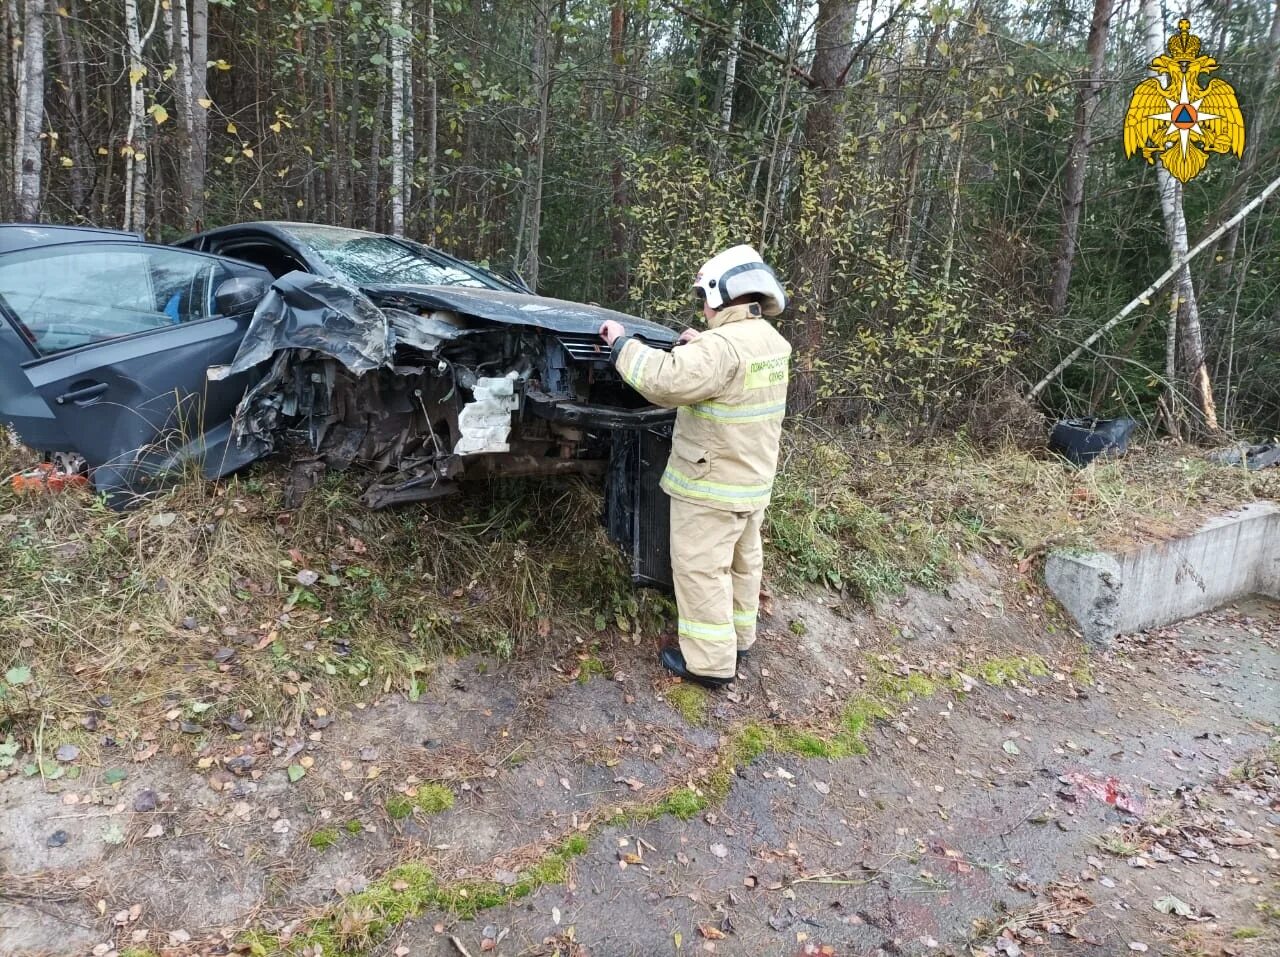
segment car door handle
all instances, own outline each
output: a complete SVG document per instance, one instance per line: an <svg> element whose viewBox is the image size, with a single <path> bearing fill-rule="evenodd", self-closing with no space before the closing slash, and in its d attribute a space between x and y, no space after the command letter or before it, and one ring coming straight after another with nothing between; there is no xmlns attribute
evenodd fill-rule
<svg viewBox="0 0 1280 957"><path fill-rule="evenodd" d="M105 393L109 387L104 383L96 383L77 389L71 390L56 397L55 402L60 405L72 402L78 405L87 404L89 400L95 399Z"/></svg>

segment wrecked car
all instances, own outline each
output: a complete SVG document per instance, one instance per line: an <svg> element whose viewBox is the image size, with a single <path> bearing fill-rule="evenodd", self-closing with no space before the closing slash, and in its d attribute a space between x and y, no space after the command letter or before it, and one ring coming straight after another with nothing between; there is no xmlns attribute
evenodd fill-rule
<svg viewBox="0 0 1280 957"><path fill-rule="evenodd" d="M677 336L668 328L597 307L536 296L519 283L411 241L336 227L279 223L226 227L165 247L120 234L0 225L0 415L27 444L68 470L84 470L109 503L120 508L193 468L213 479L279 452L292 464L285 497L290 506L329 469L355 469L362 475L364 504L376 508L448 495L470 480L496 476L588 475L605 479L607 531L627 550L637 582L669 583L666 501L657 485L667 454L673 412L649 404L617 376L596 330L612 317L654 346L670 348Z"/></svg>

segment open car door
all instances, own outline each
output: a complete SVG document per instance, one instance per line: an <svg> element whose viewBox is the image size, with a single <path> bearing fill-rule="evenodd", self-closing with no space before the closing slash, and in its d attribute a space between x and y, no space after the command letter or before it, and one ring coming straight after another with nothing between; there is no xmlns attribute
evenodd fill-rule
<svg viewBox="0 0 1280 957"><path fill-rule="evenodd" d="M95 242L42 247L0 257L0 293L8 329L24 339L32 357L20 367L31 393L42 399L71 448L40 450L78 453L86 460L96 488L118 507L155 486L163 476L193 463L210 478L247 464L230 442L230 420L245 390L258 374L252 371L214 382L207 379L208 367L229 363L238 349L254 307L269 288L270 274L257 267L190 251L139 243ZM42 438L24 433L24 420L5 406L0 413L28 443ZM10 379L16 370L6 367L0 374Z"/></svg>

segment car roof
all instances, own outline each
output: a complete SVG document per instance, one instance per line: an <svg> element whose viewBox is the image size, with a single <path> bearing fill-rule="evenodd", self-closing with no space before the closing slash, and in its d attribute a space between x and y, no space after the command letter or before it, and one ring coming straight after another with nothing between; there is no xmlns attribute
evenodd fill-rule
<svg viewBox="0 0 1280 957"><path fill-rule="evenodd" d="M86 226L76 226L49 224L0 223L0 254L42 246L87 241L111 241L142 242L140 234L118 230Z"/></svg>

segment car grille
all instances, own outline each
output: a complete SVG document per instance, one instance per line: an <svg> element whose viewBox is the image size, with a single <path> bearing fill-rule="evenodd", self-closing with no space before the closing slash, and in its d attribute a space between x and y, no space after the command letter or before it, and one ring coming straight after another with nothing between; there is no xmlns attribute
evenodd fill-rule
<svg viewBox="0 0 1280 957"><path fill-rule="evenodd" d="M599 336L594 334L565 333L558 335L558 339L572 358L578 361L607 361L609 357L609 351Z"/></svg>

